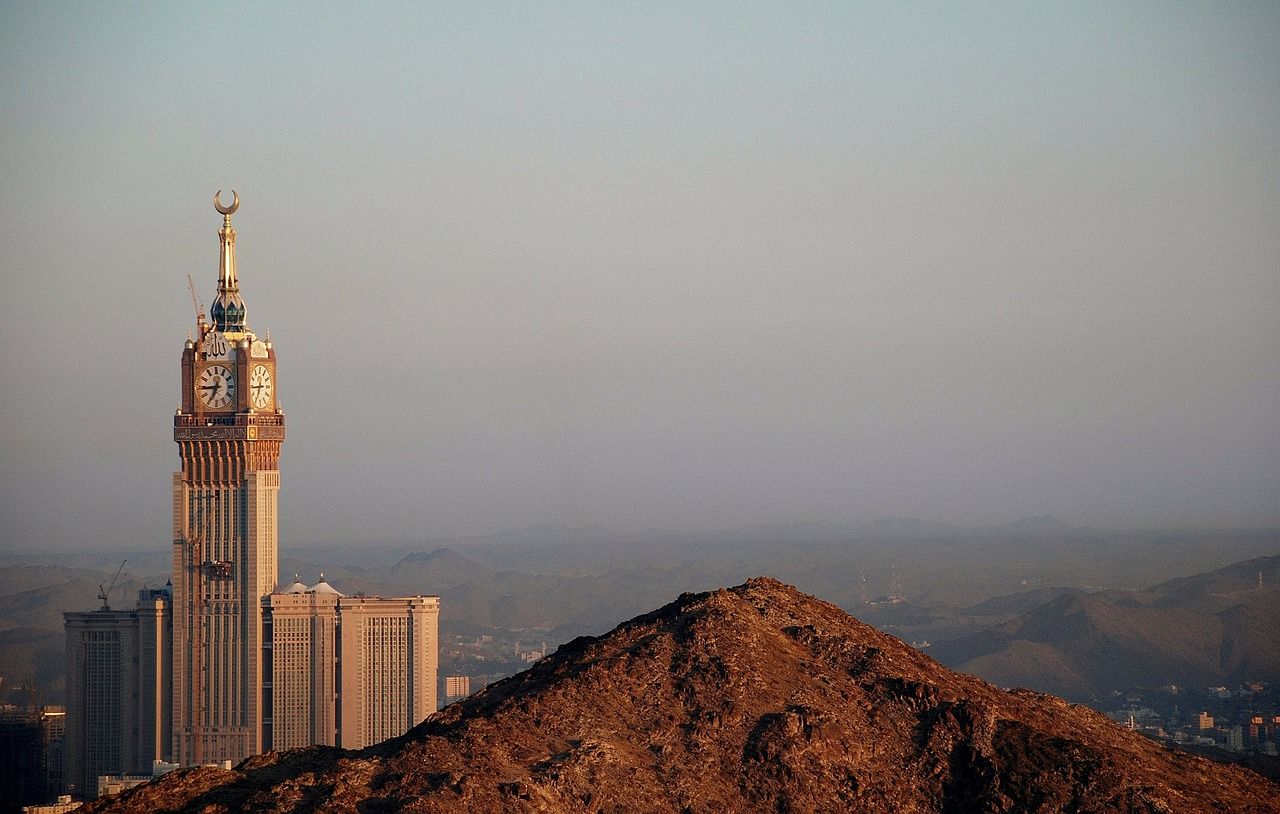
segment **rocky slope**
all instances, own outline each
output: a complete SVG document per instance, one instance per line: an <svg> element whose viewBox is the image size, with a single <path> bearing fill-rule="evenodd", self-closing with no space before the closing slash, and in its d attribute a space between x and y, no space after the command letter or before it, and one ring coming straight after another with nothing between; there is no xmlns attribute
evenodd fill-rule
<svg viewBox="0 0 1280 814"><path fill-rule="evenodd" d="M602 637L576 639L527 671L447 708L402 737L361 752L316 748L256 756L233 770L183 770L85 810L97 812L221 811L463 812L703 812L790 811L915 812L1280 812L1280 788L1247 771L1166 750L1088 710L1045 695L1004 690L949 670L895 639L857 621L835 607L770 579L755 579L733 589L683 596L657 611L635 618Z"/></svg>

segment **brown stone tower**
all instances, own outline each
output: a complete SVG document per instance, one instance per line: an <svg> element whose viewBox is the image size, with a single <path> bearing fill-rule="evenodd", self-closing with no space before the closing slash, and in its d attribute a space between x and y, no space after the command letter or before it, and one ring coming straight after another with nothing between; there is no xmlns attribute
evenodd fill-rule
<svg viewBox="0 0 1280 814"><path fill-rule="evenodd" d="M233 203L224 206L215 194L214 206L223 216L217 297L210 310L211 324L199 314L195 338L188 337L182 355L181 405L174 418L174 437L179 447L181 470L173 474L173 759L184 765L245 758L262 750L262 597L273 592L277 574L277 531L278 461L286 428L277 398L276 356L269 335L261 340L249 329L236 275L235 232L230 219L240 203L233 190Z"/></svg>

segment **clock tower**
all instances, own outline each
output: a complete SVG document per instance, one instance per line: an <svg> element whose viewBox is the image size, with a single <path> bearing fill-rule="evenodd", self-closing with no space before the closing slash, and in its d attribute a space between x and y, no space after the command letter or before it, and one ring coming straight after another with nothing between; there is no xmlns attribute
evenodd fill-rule
<svg viewBox="0 0 1280 814"><path fill-rule="evenodd" d="M215 194L213 204L222 217L217 295L207 323L200 312L194 337L188 336L181 357L181 403L174 419L174 438L179 448L181 470L173 474L173 759L184 765L243 758L261 751L263 726L262 597L271 594L277 582L277 499L280 481L278 463L285 432L284 417L278 402L276 356L270 337L260 338L249 328L237 277L232 215L240 204L234 190L232 203L225 206Z"/></svg>

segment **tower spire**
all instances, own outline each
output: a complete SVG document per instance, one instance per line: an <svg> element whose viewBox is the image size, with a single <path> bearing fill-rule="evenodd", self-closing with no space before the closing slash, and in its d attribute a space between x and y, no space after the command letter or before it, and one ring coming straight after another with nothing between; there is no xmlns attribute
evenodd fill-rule
<svg viewBox="0 0 1280 814"><path fill-rule="evenodd" d="M221 189L214 196L214 208L223 215L223 227L219 230L220 250L218 292L210 311L216 331L238 333L245 331L246 308L240 293L236 274L235 247L236 232L232 226L231 215L237 211L239 204L238 194L232 189L233 199L231 205L223 205L220 200Z"/></svg>

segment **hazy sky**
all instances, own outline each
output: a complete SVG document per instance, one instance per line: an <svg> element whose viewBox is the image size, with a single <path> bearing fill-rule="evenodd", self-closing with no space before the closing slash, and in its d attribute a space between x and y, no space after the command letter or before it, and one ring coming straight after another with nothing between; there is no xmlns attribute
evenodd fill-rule
<svg viewBox="0 0 1280 814"><path fill-rule="evenodd" d="M540 522L699 531L789 520L866 521L891 515L978 524L1049 512L1068 522L1110 526L1255 526L1280 524L1280 5L1272 3L660 4L141 4L10 2L0 5L0 343L0 547L167 545L181 348L193 319L185 275L212 301L218 264L214 190L238 189L238 261L250 326L274 338L289 435L282 458L282 542L477 534Z"/></svg>

